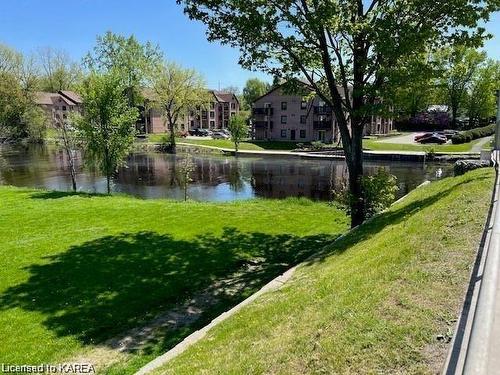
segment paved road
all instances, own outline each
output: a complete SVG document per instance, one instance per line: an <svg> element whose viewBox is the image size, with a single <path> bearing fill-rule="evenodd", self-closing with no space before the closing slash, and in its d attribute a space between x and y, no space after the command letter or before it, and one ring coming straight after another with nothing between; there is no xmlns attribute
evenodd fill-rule
<svg viewBox="0 0 500 375"><path fill-rule="evenodd" d="M418 143L414 142L414 139L417 134L420 134L424 132L414 132L408 134L399 136L383 138L383 139L376 141L379 143L387 143L402 144L406 144L421 145Z"/></svg>
<svg viewBox="0 0 500 375"><path fill-rule="evenodd" d="M478 142L474 144L471 150L471 152L481 152L483 145L487 144L491 139L493 137L489 136L488 137L480 138Z"/></svg>

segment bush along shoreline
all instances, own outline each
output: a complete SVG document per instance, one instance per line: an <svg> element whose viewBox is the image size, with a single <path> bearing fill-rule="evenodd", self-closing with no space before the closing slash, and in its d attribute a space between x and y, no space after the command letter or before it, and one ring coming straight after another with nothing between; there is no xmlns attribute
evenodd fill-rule
<svg viewBox="0 0 500 375"><path fill-rule="evenodd" d="M452 137L452 144L459 144L471 142L473 140L480 138L486 137L495 134L495 123L487 126L476 128L469 130L460 132Z"/></svg>

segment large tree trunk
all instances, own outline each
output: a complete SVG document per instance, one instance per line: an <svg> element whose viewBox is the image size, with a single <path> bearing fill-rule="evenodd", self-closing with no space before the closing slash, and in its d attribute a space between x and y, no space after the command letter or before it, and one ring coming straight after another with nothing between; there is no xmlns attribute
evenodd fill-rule
<svg viewBox="0 0 500 375"><path fill-rule="evenodd" d="M108 173L106 176L107 186L107 194L109 195L111 192L111 177Z"/></svg>
<svg viewBox="0 0 500 375"><path fill-rule="evenodd" d="M169 133L170 141L170 145L169 149L170 153L175 154L176 154L176 149L175 130L175 125L172 114L167 114Z"/></svg>
<svg viewBox="0 0 500 375"><path fill-rule="evenodd" d="M355 227L363 223L366 217L366 205L362 183L363 173L362 137L363 131L363 127L353 123L351 149L351 153L350 158L346 158L349 174L349 188L351 196L350 202L351 218L351 227Z"/></svg>

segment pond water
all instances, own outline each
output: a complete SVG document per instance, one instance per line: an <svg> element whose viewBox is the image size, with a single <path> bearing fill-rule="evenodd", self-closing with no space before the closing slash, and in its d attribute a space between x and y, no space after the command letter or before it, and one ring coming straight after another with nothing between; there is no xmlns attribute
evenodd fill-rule
<svg viewBox="0 0 500 375"><path fill-rule="evenodd" d="M341 160L302 159L293 157L233 157L194 155L192 159L193 163L192 181L188 189L189 199L204 201L225 201L260 197L267 198L306 197L316 200L330 200L332 189L343 183L347 175L346 163ZM27 147L1 146L0 151L0 183L15 186L44 188L54 190L71 190L71 181L67 171L67 161L63 152L54 147L31 146ZM113 191L145 198L161 198L184 199L184 193L179 175L180 165L186 156L155 153L133 153L128 157L126 166L120 168L113 180ZM441 177L446 177L453 173L451 164L392 162L365 162L365 173L374 173L380 168L384 168L397 177L399 190L398 195L402 196L426 180L436 180L439 168L442 172ZM106 192L106 180L99 174L86 170L78 160L77 184L80 191L91 192Z"/></svg>

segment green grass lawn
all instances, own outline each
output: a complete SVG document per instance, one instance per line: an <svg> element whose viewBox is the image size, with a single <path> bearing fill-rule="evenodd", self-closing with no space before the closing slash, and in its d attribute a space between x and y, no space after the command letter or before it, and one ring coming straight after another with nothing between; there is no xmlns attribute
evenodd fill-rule
<svg viewBox="0 0 500 375"><path fill-rule="evenodd" d="M432 144L422 145L404 144L392 143L380 142L375 139L363 139L363 145L364 149L368 150L383 151L422 151L429 152L432 150L435 152L466 152L471 151L473 145L480 140L474 140L474 141L462 144L448 144L442 145Z"/></svg>
<svg viewBox="0 0 500 375"><path fill-rule="evenodd" d="M448 337L453 331L488 211L494 176L492 169L480 169L460 177L444 179L414 191L404 200L328 248L322 257L301 268L281 290L266 294L209 332L206 337L156 372L164 374L281 374L438 373L445 358L447 346L437 335Z"/></svg>
<svg viewBox="0 0 500 375"><path fill-rule="evenodd" d="M264 141L248 140L240 143L240 150L291 150L295 149L298 142L284 141ZM182 143L187 143L195 145L209 146L230 149L234 149L234 144L231 140L217 139L192 139L180 138L176 141ZM148 141L153 143L158 142L163 142L165 135L157 134L148 135Z"/></svg>
<svg viewBox="0 0 500 375"><path fill-rule="evenodd" d="M189 298L230 274L256 263L262 266L244 280L245 286L242 293L235 295L222 295L218 304L205 312L194 325L180 329L160 331L143 351L119 356L119 362L102 373L131 374L145 363L167 350L184 337L255 291L272 278L331 242L349 227L345 214L327 205L300 199L276 200L257 200L228 203L179 202L163 200L143 200L122 196L85 195L6 187L0 187L0 264L0 363L54 363L69 359L95 357L97 351L99 363L105 367L114 354L103 342L131 328L145 324L158 314Z"/></svg>

